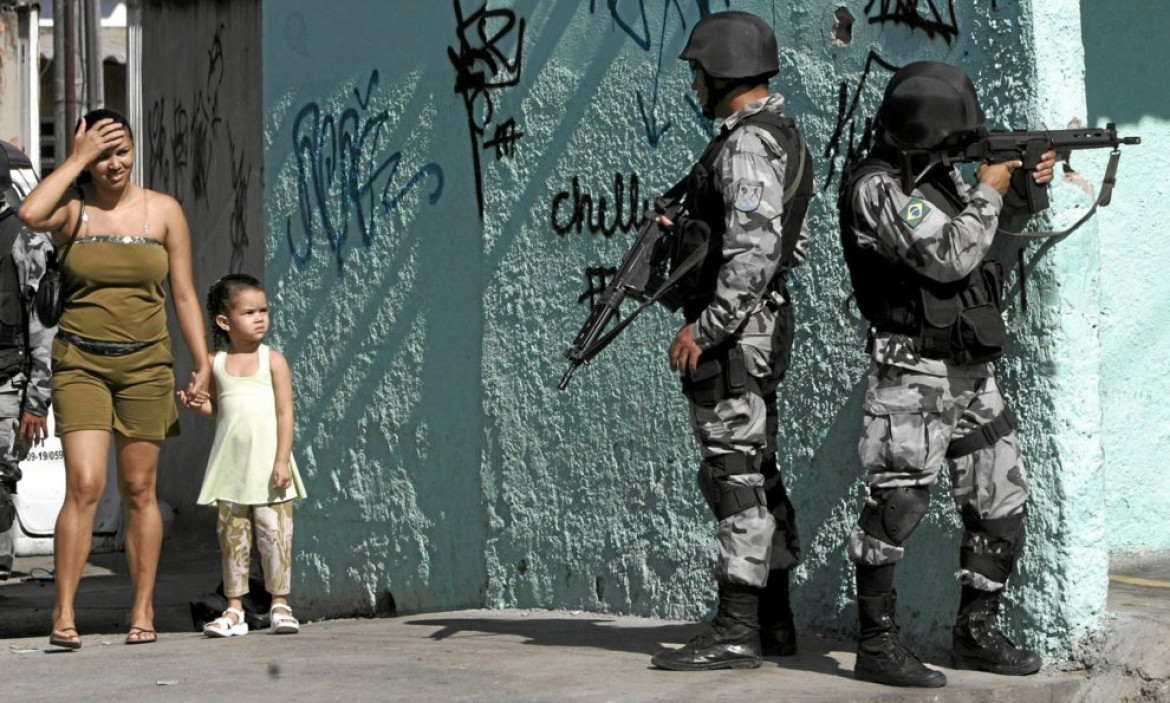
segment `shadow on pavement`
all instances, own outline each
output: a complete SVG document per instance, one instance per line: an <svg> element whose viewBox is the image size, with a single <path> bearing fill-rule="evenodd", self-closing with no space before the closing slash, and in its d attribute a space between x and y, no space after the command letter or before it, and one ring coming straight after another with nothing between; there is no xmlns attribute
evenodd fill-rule
<svg viewBox="0 0 1170 703"><path fill-rule="evenodd" d="M431 639L440 640L459 637L505 635L523 639L525 644L556 647L586 647L642 654L647 657L647 668L651 668L648 657L663 649L681 646L701 631L705 625L692 623L645 626L614 625L615 620L577 617L566 613L532 614L520 620L490 618L452 618L408 619L405 624L441 628L430 635ZM829 652L842 651L843 645L839 642L814 636L801 636L797 655L790 657L765 657L766 661L787 669L853 678L852 670L842 668Z"/></svg>

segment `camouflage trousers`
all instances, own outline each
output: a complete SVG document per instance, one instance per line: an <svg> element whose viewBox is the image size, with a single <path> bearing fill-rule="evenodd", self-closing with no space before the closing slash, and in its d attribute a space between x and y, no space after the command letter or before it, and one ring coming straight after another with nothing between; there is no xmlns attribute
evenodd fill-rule
<svg viewBox="0 0 1170 703"><path fill-rule="evenodd" d="M14 544L17 526L12 495L21 476L19 462L26 456L29 449L28 445L18 441L18 434L21 411L21 392L12 386L12 380L0 384L0 574L6 574L11 571L14 558Z"/></svg>
<svg viewBox="0 0 1170 703"><path fill-rule="evenodd" d="M762 497L760 504L718 520L715 537L718 554L715 575L717 581L764 587L770 570L789 568L799 562L800 553L794 511L776 464L776 436L778 421L776 395L780 374L762 378L754 377L752 388L737 395L716 400L688 391L692 425L705 465L699 469L699 485L709 505L717 504L719 488L703 477L708 461L722 455L742 455L750 461L751 471L720 477L730 486L753 489Z"/></svg>
<svg viewBox="0 0 1170 703"><path fill-rule="evenodd" d="M17 482L21 477L19 465L30 449L27 444L18 441L18 433L22 410L21 406L22 390L12 387L12 380L0 384L0 481Z"/></svg>
<svg viewBox="0 0 1170 703"><path fill-rule="evenodd" d="M973 433L1003 413L1006 404L993 377L932 376L874 362L868 375L863 426L858 449L870 494L869 505L877 505L873 495L878 490L909 486L932 486L945 460L950 462L953 499L966 527L961 551L977 553L990 549L983 525L1022 519L1030 492L1016 434L1013 430L993 443L963 456L946 460L947 446ZM870 565L894 564L903 557L904 548L882 541L855 526L848 539L848 552L853 562ZM983 590L998 590L1005 585L1000 579L960 567L956 580ZM1013 550L1020 542L1008 545Z"/></svg>
<svg viewBox="0 0 1170 703"><path fill-rule="evenodd" d="M266 590L273 596L286 596L291 590L293 511L292 501L271 504L243 505L221 500L217 502L218 512L217 533L222 555L223 580L225 597L238 599L249 592L249 574L253 529L256 536L256 544L260 555Z"/></svg>

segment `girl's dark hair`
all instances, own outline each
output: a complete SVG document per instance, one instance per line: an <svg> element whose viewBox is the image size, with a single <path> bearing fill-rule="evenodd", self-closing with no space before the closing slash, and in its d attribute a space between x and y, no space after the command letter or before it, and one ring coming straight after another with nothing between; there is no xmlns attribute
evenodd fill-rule
<svg viewBox="0 0 1170 703"><path fill-rule="evenodd" d="M254 290L265 291L262 283L257 279L249 275L241 273L233 273L223 277L210 286L207 294L206 305L211 331L213 349L220 349L228 346L230 340L226 332L220 328L216 322L216 317L220 315L226 315L230 310L234 296L241 290Z"/></svg>
<svg viewBox="0 0 1170 703"><path fill-rule="evenodd" d="M75 131L81 124L83 120L87 130L99 121L105 119L110 119L122 126L131 142L134 142L133 132L128 119L124 116L116 111L105 108L98 108L87 113L80 119L75 127ZM86 183L92 180L92 176L88 170L84 170L76 180L77 186Z"/></svg>

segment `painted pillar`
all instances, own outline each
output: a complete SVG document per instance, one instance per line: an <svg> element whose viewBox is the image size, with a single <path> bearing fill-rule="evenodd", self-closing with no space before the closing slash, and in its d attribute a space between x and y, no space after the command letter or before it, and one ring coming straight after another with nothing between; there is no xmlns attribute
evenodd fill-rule
<svg viewBox="0 0 1170 703"><path fill-rule="evenodd" d="M1165 175L1170 167L1170 91L1165 90L1165 66L1170 64L1170 49L1164 43L1141 40L1140 27L1168 26L1170 7L1161 4L1083 2L1081 10L1085 53L1085 79L1089 123L1097 127L1115 121L1121 134L1142 136L1141 146L1123 149L1112 205L1100 211L1102 316L1101 321L1103 440L1108 543L1113 551L1170 550L1170 474L1164 468L1170 450L1170 431L1165 400L1170 392L1170 355L1163 352L1170 344L1163 304L1170 296L1170 283L1165 279L1163 262L1167 261L1165 223L1170 191ZM1103 163L1085 174L1095 188L1102 182Z"/></svg>
<svg viewBox="0 0 1170 703"><path fill-rule="evenodd" d="M1100 256L1097 223L1092 220L1073 235L1025 245L1029 310L1013 318L1017 342L1021 348L1016 358L1004 364L1005 386L1015 387L1013 395L1022 418L1021 438L1025 449L1033 495L1026 527L1029 541L1011 597L1017 607L1009 610L1012 619L1026 634L1029 643L1051 652L1066 650L1098 627L1107 591L1108 550L1104 537L1104 499L1101 467L1100 346ZM1079 42L1067 40L1080 36L1077 7L1053 0L1034 0L1021 11L1023 34L1019 52L1034 57L1027 79L1028 107L1023 116L1029 128L1070 128L1085 124L1083 49ZM1058 230L1070 225L1092 205L1092 197L1083 189L1084 179L1072 174L1050 187L1052 207L1034 229L1049 225ZM1104 160L1105 150L1086 157ZM1073 161L1083 163L1087 158L1081 153Z"/></svg>

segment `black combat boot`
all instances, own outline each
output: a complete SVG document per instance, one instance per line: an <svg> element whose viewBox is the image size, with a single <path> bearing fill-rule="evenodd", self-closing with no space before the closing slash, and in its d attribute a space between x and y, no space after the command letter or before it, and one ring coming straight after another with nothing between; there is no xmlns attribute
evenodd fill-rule
<svg viewBox="0 0 1170 703"><path fill-rule="evenodd" d="M947 685L944 673L928 668L897 639L898 628L895 619L896 595L893 589L894 564L877 566L856 565L860 633L855 668L855 679L901 687L941 687Z"/></svg>
<svg viewBox="0 0 1170 703"><path fill-rule="evenodd" d="M721 583L719 590L719 603L717 615L709 627L680 649L661 651L653 656L652 665L663 669L681 671L751 668L759 668L762 658L757 612L760 589L737 584Z"/></svg>
<svg viewBox="0 0 1170 703"><path fill-rule="evenodd" d="M769 571L768 581L759 598L759 618L762 653L767 656L792 656L797 652L796 636L792 613L789 601L789 572L786 568Z"/></svg>
<svg viewBox="0 0 1170 703"><path fill-rule="evenodd" d="M1036 673L1042 667L1042 660L1035 652L1015 646L994 624L999 613L1002 591L987 592L965 585L962 590L959 612L953 631L952 650L954 668L985 671L1003 675L1023 676Z"/></svg>

